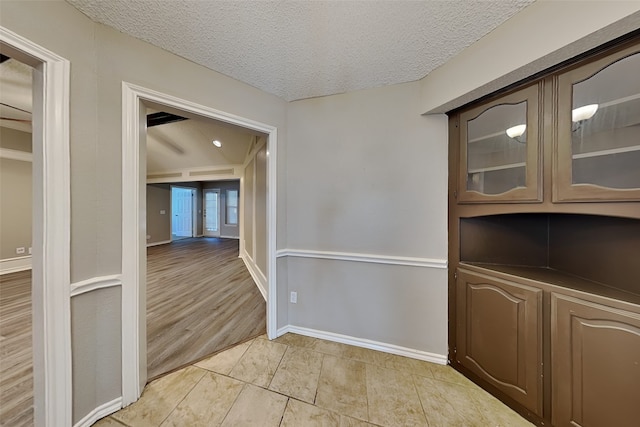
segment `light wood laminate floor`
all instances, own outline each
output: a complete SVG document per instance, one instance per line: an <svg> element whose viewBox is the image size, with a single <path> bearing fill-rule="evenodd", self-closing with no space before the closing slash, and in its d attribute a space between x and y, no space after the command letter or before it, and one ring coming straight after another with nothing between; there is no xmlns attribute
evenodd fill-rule
<svg viewBox="0 0 640 427"><path fill-rule="evenodd" d="M32 340L31 271L0 275L0 426L24 427L33 425L33 384L32 361Z"/></svg>
<svg viewBox="0 0 640 427"><path fill-rule="evenodd" d="M189 364L215 352L264 333L266 329L266 306L265 301L240 258L238 239L193 238L147 248L147 350L148 378L153 378Z"/></svg>

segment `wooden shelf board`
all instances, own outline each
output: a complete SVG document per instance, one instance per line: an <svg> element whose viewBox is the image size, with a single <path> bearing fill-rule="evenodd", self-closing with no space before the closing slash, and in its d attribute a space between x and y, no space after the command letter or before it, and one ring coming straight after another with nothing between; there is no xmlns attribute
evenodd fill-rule
<svg viewBox="0 0 640 427"><path fill-rule="evenodd" d="M599 283L564 272L546 267L540 267L518 266L494 264L474 263L460 262L461 267L471 266L507 274L513 276L532 280L561 288L570 289L608 298L625 301L631 303L640 305L640 295L623 290L611 287L605 284Z"/></svg>

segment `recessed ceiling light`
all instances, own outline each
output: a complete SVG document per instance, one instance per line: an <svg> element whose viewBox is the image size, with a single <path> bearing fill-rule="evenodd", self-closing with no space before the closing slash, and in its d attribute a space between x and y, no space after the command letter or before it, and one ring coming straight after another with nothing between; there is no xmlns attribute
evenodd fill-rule
<svg viewBox="0 0 640 427"><path fill-rule="evenodd" d="M215 145L217 147L221 147L222 145L222 143L221 142L217 140L213 140L212 142L214 146Z"/></svg>

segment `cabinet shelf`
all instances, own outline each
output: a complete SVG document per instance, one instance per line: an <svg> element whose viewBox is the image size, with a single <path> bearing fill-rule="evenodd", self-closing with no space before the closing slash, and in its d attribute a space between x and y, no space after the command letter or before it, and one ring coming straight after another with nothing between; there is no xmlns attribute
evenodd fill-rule
<svg viewBox="0 0 640 427"><path fill-rule="evenodd" d="M630 146L617 148L613 149L602 150L590 152L575 154L572 155L572 159L578 159L596 157L617 154L638 151L640 151L640 145Z"/></svg>
<svg viewBox="0 0 640 427"><path fill-rule="evenodd" d="M514 163L510 164L500 165L489 167L472 169L468 170L468 174L487 172L503 170L510 169L514 169L520 167L525 167L527 163L523 162L518 162L520 163Z"/></svg>
<svg viewBox="0 0 640 427"><path fill-rule="evenodd" d="M640 305L640 294L614 288L604 284L582 278L556 269L545 267L534 267L479 263L461 262L460 265L477 272L494 272L503 273L513 277L514 279L523 278L564 289L569 289L623 301L635 304Z"/></svg>

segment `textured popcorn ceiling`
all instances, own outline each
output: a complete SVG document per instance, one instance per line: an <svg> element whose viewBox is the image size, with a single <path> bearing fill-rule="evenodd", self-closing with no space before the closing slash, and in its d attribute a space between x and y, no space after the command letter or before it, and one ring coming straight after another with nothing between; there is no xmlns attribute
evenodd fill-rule
<svg viewBox="0 0 640 427"><path fill-rule="evenodd" d="M190 60L288 100L301 99L418 80L528 5L535 0L361 1L216 1L142 0L66 0L92 19L172 52Z"/></svg>

